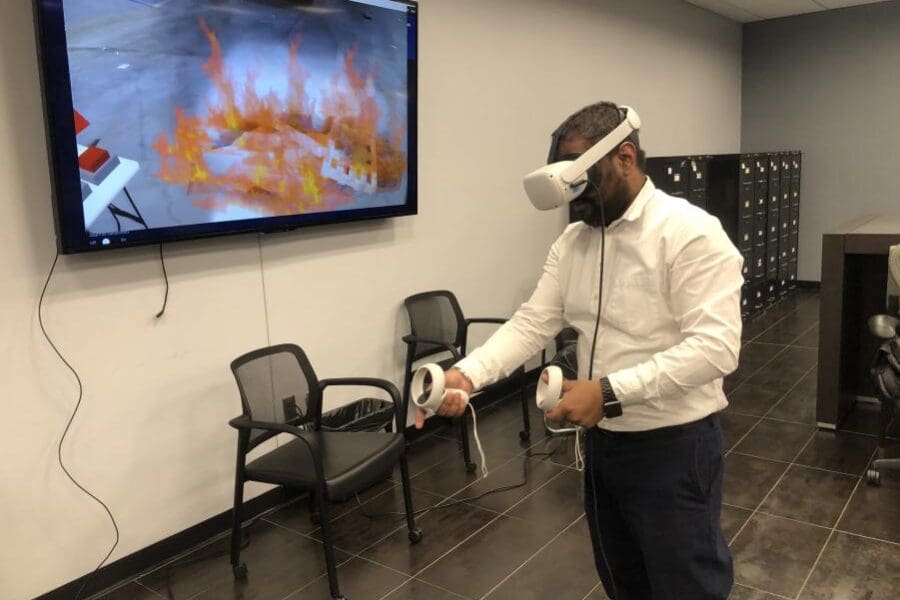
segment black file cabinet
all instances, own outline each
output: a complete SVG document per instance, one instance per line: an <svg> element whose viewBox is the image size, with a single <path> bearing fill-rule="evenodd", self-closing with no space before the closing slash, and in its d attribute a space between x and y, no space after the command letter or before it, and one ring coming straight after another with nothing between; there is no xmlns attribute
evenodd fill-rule
<svg viewBox="0 0 900 600"><path fill-rule="evenodd" d="M707 206L708 156L695 156L687 158L688 185L688 193L687 197L690 202L695 205L706 210Z"/></svg>
<svg viewBox="0 0 900 600"><path fill-rule="evenodd" d="M799 250L799 239L801 200L800 190L801 184L802 154L798 152L792 152L789 157L791 166L790 189L790 230L789 234L790 254L788 273L788 284L790 288L796 287L797 277L797 265Z"/></svg>
<svg viewBox="0 0 900 600"><path fill-rule="evenodd" d="M743 257L743 274L745 283L742 289L741 308L743 316L749 317L778 299L796 285L800 210L800 179L801 157L799 152L769 153L649 158L647 171L657 187L672 195L686 198L719 219L720 223Z"/></svg>
<svg viewBox="0 0 900 600"><path fill-rule="evenodd" d="M656 157L647 159L647 174L658 188L673 196L687 199L691 203L706 210L708 187L708 156L680 156L678 157Z"/></svg>
<svg viewBox="0 0 900 600"><path fill-rule="evenodd" d="M690 165L687 157L675 157L647 158L647 173L656 186L670 195L687 199L690 191Z"/></svg>

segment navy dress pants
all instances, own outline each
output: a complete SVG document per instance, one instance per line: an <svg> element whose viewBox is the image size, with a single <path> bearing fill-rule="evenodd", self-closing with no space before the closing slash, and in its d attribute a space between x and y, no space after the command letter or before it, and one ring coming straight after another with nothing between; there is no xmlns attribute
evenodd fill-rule
<svg viewBox="0 0 900 600"><path fill-rule="evenodd" d="M732 559L720 525L724 462L722 433L716 414L696 422L642 432L610 432L594 428L585 435L585 506L598 573L607 595L615 600L727 600L733 583Z"/></svg>

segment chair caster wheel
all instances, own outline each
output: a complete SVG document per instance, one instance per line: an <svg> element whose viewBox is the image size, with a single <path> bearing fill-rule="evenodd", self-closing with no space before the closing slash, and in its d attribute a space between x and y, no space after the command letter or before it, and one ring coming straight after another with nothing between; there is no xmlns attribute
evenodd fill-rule
<svg viewBox="0 0 900 600"><path fill-rule="evenodd" d="M415 529L408 532L408 537L411 543L416 544L422 541L423 537L423 532L419 529Z"/></svg>
<svg viewBox="0 0 900 600"><path fill-rule="evenodd" d="M318 512L312 512L310 515L310 519L312 523L316 525L320 525L321 523L321 514Z"/></svg>
<svg viewBox="0 0 900 600"><path fill-rule="evenodd" d="M869 485L878 486L880 485L880 474L878 470L874 469L868 469L866 475L867 482Z"/></svg>
<svg viewBox="0 0 900 600"><path fill-rule="evenodd" d="M519 432L519 437L521 441L529 441L530 439L530 431L527 430L523 430Z"/></svg>
<svg viewBox="0 0 900 600"><path fill-rule="evenodd" d="M465 468L467 473L473 473L477 470L477 465L473 463L466 463Z"/></svg>
<svg viewBox="0 0 900 600"><path fill-rule="evenodd" d="M242 564L233 567L233 572L235 580L246 580L248 572L247 567L245 563L240 563Z"/></svg>

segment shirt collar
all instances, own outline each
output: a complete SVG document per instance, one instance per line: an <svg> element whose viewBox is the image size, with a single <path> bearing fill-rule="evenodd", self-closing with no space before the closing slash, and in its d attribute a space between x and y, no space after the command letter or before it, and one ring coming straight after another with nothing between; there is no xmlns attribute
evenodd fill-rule
<svg viewBox="0 0 900 600"><path fill-rule="evenodd" d="M642 215L646 206L656 189L650 177L648 176L643 186L629 207L622 216L609 226L614 227L620 222L625 221L632 222L638 220Z"/></svg>

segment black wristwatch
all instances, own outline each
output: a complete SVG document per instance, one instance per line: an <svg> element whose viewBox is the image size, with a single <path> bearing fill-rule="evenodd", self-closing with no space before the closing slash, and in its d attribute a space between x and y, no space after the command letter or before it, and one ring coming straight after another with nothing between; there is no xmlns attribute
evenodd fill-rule
<svg viewBox="0 0 900 600"><path fill-rule="evenodd" d="M601 389L604 401L604 418L615 418L622 415L622 410L621 403L617 398L613 389L607 377L603 377L600 381Z"/></svg>

